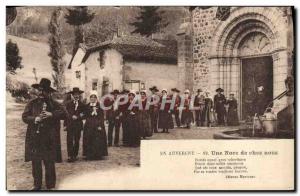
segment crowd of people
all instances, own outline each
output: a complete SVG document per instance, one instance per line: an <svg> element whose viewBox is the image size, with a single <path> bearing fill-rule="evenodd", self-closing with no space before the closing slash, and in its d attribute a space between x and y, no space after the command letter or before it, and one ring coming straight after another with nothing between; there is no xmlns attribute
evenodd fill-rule
<svg viewBox="0 0 300 196"><path fill-rule="evenodd" d="M55 187L55 162L61 162L60 127L60 121L64 119L64 127L67 133L67 144L68 162L76 162L80 146L81 134L83 138L83 144L82 148L84 159L89 160L101 160L108 155L108 147L113 146L120 147L120 130L122 130L122 146L129 147L139 147L141 140L151 136L155 133L169 133L175 126L190 129L194 122L196 127L207 126L222 125L228 125L233 126L238 125L237 101L231 92L229 98L225 97L221 88L216 89L217 94L212 98L209 92L204 92L200 89L197 90L197 94L193 95L189 90L185 90L182 96L177 88L172 88L170 94L167 89L160 90L155 86L149 88L151 95L145 89L138 92L131 90L114 90L105 96L99 97L97 91L90 91L87 102L82 101L81 95L83 91L76 87L71 91L67 93L72 98L62 104L54 100L51 95L55 91L51 86L51 81L44 78L38 83L31 86L36 89L38 93L38 97L30 101L26 106L22 116L23 121L28 125L25 144L25 161L32 161L32 172L34 179L34 190L40 190L42 185L42 162L44 163L46 174L46 186L49 190ZM106 122L108 126L106 133ZM174 116L175 124L173 121Z"/></svg>

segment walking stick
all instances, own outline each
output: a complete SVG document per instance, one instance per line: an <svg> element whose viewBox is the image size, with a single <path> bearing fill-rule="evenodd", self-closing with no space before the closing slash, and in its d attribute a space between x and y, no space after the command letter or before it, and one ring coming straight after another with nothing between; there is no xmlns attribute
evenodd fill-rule
<svg viewBox="0 0 300 196"><path fill-rule="evenodd" d="M252 136L254 137L255 131L255 127L254 129L255 126L254 122L255 124L255 118L257 114L256 112L253 118L252 132Z"/></svg>

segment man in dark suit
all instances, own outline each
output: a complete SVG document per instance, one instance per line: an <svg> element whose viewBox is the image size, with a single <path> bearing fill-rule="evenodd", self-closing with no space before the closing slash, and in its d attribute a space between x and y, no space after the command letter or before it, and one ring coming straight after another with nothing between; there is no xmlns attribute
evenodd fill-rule
<svg viewBox="0 0 300 196"><path fill-rule="evenodd" d="M219 89L216 89L217 94L214 97L214 109L217 114L218 125L225 125L225 116L226 112L225 107L226 99L227 98L221 93L225 91L221 88L217 88Z"/></svg>
<svg viewBox="0 0 300 196"><path fill-rule="evenodd" d="M79 149L79 142L81 137L81 133L83 128L83 124L82 120L84 111L84 104L80 101L80 96L83 92L78 87L74 87L72 91L68 93L72 95L73 99L66 103L66 108L68 115L68 116L65 122L66 122L67 140L67 142L68 162L73 162L77 160L78 153Z"/></svg>
<svg viewBox="0 0 300 196"><path fill-rule="evenodd" d="M55 91L51 86L51 81L45 78L42 78L39 84L33 84L32 87L38 90L38 97L30 101L26 106L24 111L22 115L22 120L28 125L26 134L25 145L25 162L32 161L32 173L34 180L34 186L32 190L40 190L42 186L42 161L45 167L46 185L47 189L51 189L55 188L56 180L55 168L56 152L56 126L54 126L57 121L58 120L63 118L64 114L62 107L58 102L54 101L51 97L51 93Z"/></svg>
<svg viewBox="0 0 300 196"><path fill-rule="evenodd" d="M154 86L148 89L150 90L152 94L151 97L151 102L154 103L150 105L149 109L150 113L151 127L152 132L157 133L158 133L158 123L159 109L158 100L156 104L154 98L157 97L158 97L157 92L159 92L159 91L156 86Z"/></svg>
<svg viewBox="0 0 300 196"><path fill-rule="evenodd" d="M120 101L119 108L121 117L122 133L122 145L124 146L128 146L129 138L129 132L128 115L129 114L128 107L128 94L130 91L126 89L125 89L120 93L122 97L121 96Z"/></svg>
<svg viewBox="0 0 300 196"><path fill-rule="evenodd" d="M197 127L204 126L205 118L204 110L205 104L205 98L203 94L202 89L198 89L197 91L197 95L195 97L194 103L195 111L195 115L196 125Z"/></svg>
<svg viewBox="0 0 300 196"><path fill-rule="evenodd" d="M120 94L119 90L114 90L111 94L114 97L108 98L105 100L105 106L110 106L110 110L109 108L106 113L106 118L108 121L108 146L112 146L113 138L113 133L115 130L114 139L114 145L117 147L119 147L119 135L121 123L121 113L117 100L118 95Z"/></svg>

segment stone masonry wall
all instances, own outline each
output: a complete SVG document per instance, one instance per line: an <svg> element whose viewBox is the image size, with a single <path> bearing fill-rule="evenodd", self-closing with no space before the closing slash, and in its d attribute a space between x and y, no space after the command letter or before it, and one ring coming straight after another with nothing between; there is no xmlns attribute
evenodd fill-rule
<svg viewBox="0 0 300 196"><path fill-rule="evenodd" d="M208 9L202 9L196 8L193 12L193 64L194 70L193 77L194 83L193 87L194 91L200 88L204 90L209 88L210 83L208 74L209 72L209 62L208 58L210 47L210 42L212 38L214 32L216 28L220 21L216 17L217 7L212 7Z"/></svg>
<svg viewBox="0 0 300 196"><path fill-rule="evenodd" d="M247 40L247 35L252 35L255 39L262 35L272 44L267 52L259 50L259 53L253 56L265 55L271 55L273 59L273 98L285 90L285 86L284 81L290 73L294 63L292 58L293 50L293 21L291 8L287 7L231 7L229 16L226 20L222 21L216 18L218 7L211 7L207 9L197 7L190 13L187 8L187 13L182 20L182 24L179 29L178 36L178 66L181 71L178 80L183 81L182 87L195 91L200 88L204 90L209 90L213 94L214 89L220 87L224 89L227 97L229 92L234 92L241 106L241 85L240 76L241 58L248 58L252 56L252 52L241 53L241 48L243 41ZM278 99L274 105L278 112L288 104L286 98L282 98L279 102ZM257 41L252 48L258 49L260 45Z"/></svg>

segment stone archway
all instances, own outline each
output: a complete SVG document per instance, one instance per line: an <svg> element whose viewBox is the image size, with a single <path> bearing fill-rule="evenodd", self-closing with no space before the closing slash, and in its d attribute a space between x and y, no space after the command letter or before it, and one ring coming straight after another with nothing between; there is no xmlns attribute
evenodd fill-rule
<svg viewBox="0 0 300 196"><path fill-rule="evenodd" d="M218 87L222 87L225 91L226 96L230 92L234 92L241 105L241 63L243 58L267 56L271 56L273 60L273 98L282 93L285 89L284 81L288 75L289 69L289 58L291 58L288 48L288 31L289 27L285 19L284 19L282 11L274 7L239 7L233 9L229 18L225 21L220 23L216 29L210 44L210 73L211 89L212 91ZM286 101L283 99L275 105L278 111L286 106ZM261 44L266 45L263 48Z"/></svg>

